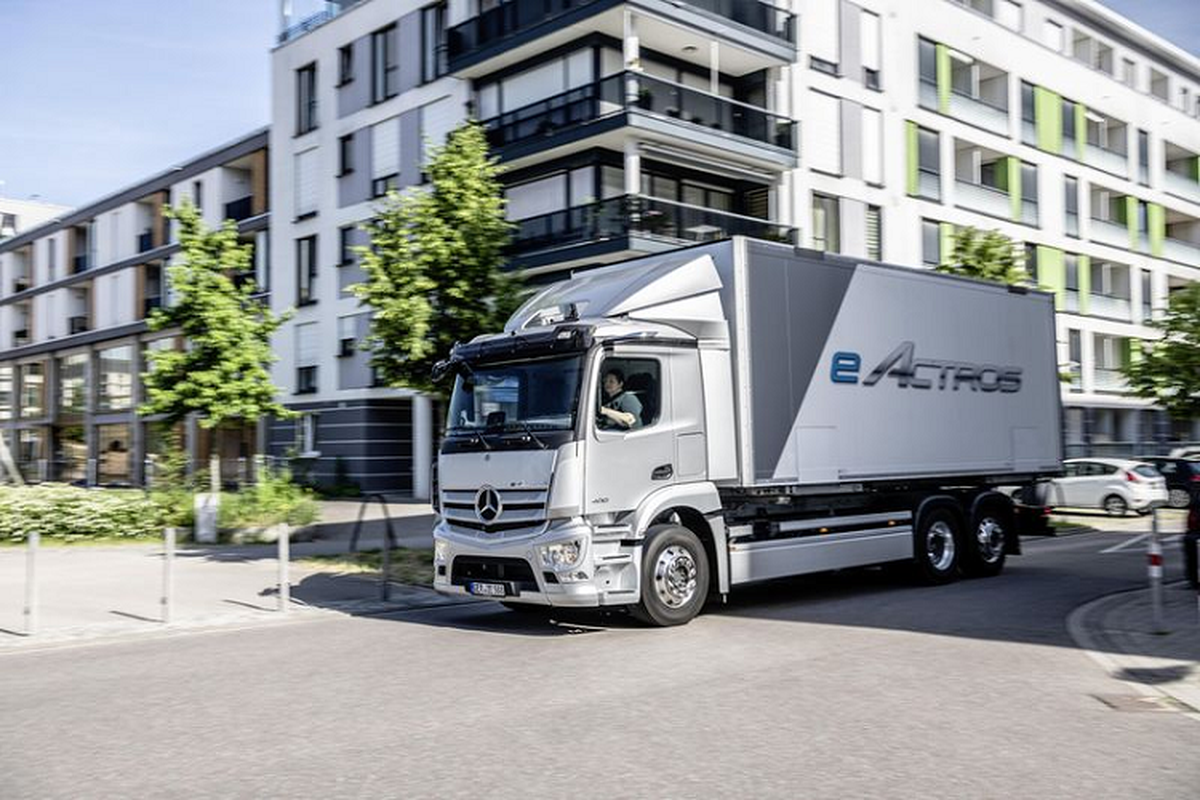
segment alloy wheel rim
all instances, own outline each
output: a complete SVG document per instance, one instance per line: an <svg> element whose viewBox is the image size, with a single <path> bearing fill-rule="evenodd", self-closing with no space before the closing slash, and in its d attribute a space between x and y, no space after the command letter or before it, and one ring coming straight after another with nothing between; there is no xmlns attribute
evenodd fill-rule
<svg viewBox="0 0 1200 800"><path fill-rule="evenodd" d="M949 524L943 521L936 521L929 527L926 538L927 557L931 566L940 573L949 569L955 559L956 547L953 532Z"/></svg>
<svg viewBox="0 0 1200 800"><path fill-rule="evenodd" d="M667 607L674 609L682 607L692 600L696 592L697 584L697 566L693 556L684 546L672 545L663 550L656 562L654 572L654 583L657 596Z"/></svg>
<svg viewBox="0 0 1200 800"><path fill-rule="evenodd" d="M979 554L983 561L990 564L998 561L1003 552L1005 537L1003 528L995 518L987 517L980 521L976 531Z"/></svg>

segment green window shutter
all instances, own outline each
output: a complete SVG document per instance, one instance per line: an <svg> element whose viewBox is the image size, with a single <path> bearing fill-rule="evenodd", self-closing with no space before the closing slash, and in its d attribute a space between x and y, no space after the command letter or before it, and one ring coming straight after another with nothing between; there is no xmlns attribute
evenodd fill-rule
<svg viewBox="0 0 1200 800"><path fill-rule="evenodd" d="M1075 125L1076 141L1077 159L1082 162L1086 161L1087 137L1087 130L1086 107L1081 103L1075 104Z"/></svg>
<svg viewBox="0 0 1200 800"><path fill-rule="evenodd" d="M1155 203L1147 203L1147 217L1150 248L1152 256L1162 257L1165 234L1165 214L1163 206Z"/></svg>
<svg viewBox="0 0 1200 800"><path fill-rule="evenodd" d="M1197 156L1191 159L1191 177L1198 182L1200 182L1200 156Z"/></svg>
<svg viewBox="0 0 1200 800"><path fill-rule="evenodd" d="M1062 250L1038 244L1037 252L1039 280L1043 289L1054 293L1056 308L1060 310L1065 307L1065 299L1066 273Z"/></svg>
<svg viewBox="0 0 1200 800"><path fill-rule="evenodd" d="M936 45L936 70L937 78L939 111L945 115L949 112L951 81L951 64L949 49L946 45L940 43Z"/></svg>
<svg viewBox="0 0 1200 800"><path fill-rule="evenodd" d="M1138 223L1139 219L1138 210L1138 201L1136 197L1130 196L1125 196L1125 220L1129 234L1130 244L1130 249L1135 250L1139 249L1139 232Z"/></svg>
<svg viewBox="0 0 1200 800"><path fill-rule="evenodd" d="M1022 220L1022 187L1021 162L1017 157L1006 157L1007 176L1006 187L1010 196L1010 206L1012 219L1018 222Z"/></svg>
<svg viewBox="0 0 1200 800"><path fill-rule="evenodd" d="M907 178L907 193L911 196L917 196L919 189L919 159L918 136L918 125L912 121L906 121Z"/></svg>
<svg viewBox="0 0 1200 800"><path fill-rule="evenodd" d="M941 222L939 225L939 237L940 265L945 265L951 263L954 247L954 237L955 233L953 223Z"/></svg>
<svg viewBox="0 0 1200 800"><path fill-rule="evenodd" d="M1079 309L1081 314L1090 314L1090 308L1091 278L1090 267L1090 256L1081 254L1077 256L1077 267L1079 302Z"/></svg>
<svg viewBox="0 0 1200 800"><path fill-rule="evenodd" d="M1130 365L1141 362L1143 355L1141 344L1142 340L1130 337L1123 340L1125 353L1125 364Z"/></svg>
<svg viewBox="0 0 1200 800"><path fill-rule="evenodd" d="M1060 153L1062 148L1062 126L1061 117L1062 109L1060 96L1040 86L1035 86L1035 121L1037 136L1037 146L1042 150L1053 153Z"/></svg>

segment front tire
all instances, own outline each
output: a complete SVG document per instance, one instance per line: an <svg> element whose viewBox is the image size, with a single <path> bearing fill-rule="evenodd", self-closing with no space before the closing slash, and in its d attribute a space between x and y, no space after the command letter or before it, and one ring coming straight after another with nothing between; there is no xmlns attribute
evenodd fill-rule
<svg viewBox="0 0 1200 800"><path fill-rule="evenodd" d="M1102 505L1103 509L1109 516L1118 517L1123 517L1127 515L1128 509L1128 504L1120 495L1112 494L1105 498Z"/></svg>
<svg viewBox="0 0 1200 800"><path fill-rule="evenodd" d="M632 616L647 624L662 627L686 624L699 613L707 598L709 583L709 565L705 549L697 536L689 529L673 525L661 525L650 528L644 541L641 575L641 601L631 609Z"/></svg>
<svg viewBox="0 0 1200 800"><path fill-rule="evenodd" d="M957 515L947 507L939 507L922 514L914 544L914 559L918 577L923 583L938 585L951 582L958 577L962 537L961 524Z"/></svg>

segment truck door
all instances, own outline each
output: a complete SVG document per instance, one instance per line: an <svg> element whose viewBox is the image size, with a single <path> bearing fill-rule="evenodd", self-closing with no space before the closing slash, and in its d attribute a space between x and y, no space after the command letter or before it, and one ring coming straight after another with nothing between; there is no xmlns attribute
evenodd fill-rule
<svg viewBox="0 0 1200 800"><path fill-rule="evenodd" d="M622 512L634 509L645 496L662 486L672 484L676 476L674 427L672 417L669 354L640 348L617 348L604 354L597 362L589 384L591 388L585 470L585 513Z"/></svg>

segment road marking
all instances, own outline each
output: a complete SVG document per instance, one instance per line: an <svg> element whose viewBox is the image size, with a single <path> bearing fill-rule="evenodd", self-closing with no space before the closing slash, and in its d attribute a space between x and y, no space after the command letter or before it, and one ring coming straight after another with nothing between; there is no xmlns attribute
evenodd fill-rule
<svg viewBox="0 0 1200 800"><path fill-rule="evenodd" d="M1101 554L1115 553L1128 548L1148 538L1150 534L1146 533L1140 535L1119 544L1100 551Z"/></svg>

